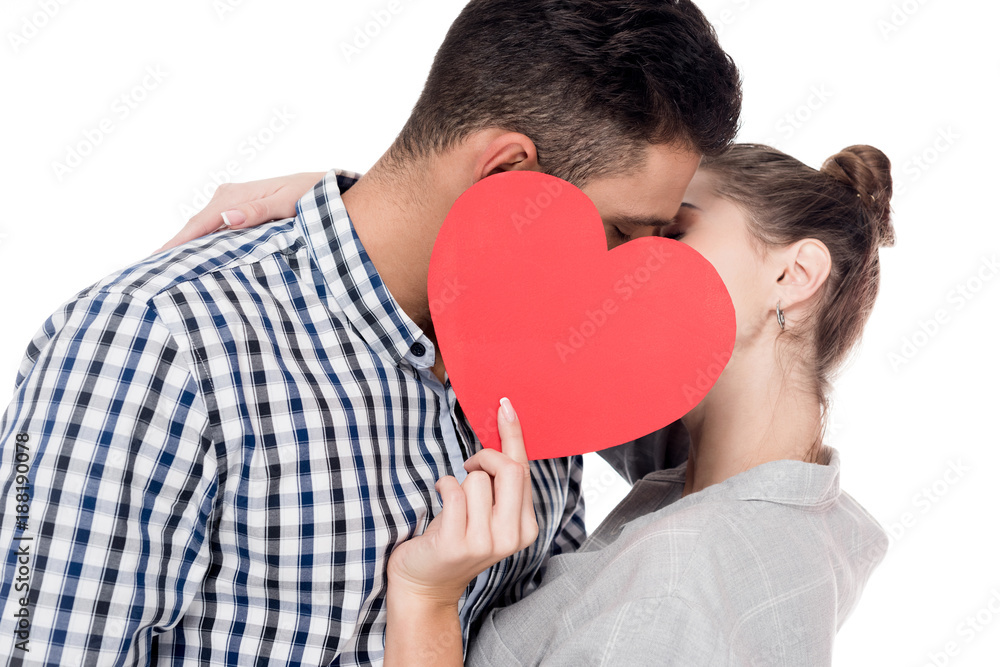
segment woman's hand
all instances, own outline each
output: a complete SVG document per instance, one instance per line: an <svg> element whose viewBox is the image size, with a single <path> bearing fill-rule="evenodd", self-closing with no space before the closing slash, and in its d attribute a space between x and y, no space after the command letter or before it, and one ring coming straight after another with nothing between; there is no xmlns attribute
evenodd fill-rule
<svg viewBox="0 0 1000 667"><path fill-rule="evenodd" d="M530 545L537 538L538 530L533 504L530 472L520 426L513 408L507 399L502 399L497 420L504 453L491 449L483 449L464 464L469 475L461 485L452 477L444 477L435 485L443 500L443 509L433 520L423 534L398 546L394 551L388 564L389 586L445 604L456 605L467 586L477 575L492 565Z"/></svg>
<svg viewBox="0 0 1000 667"><path fill-rule="evenodd" d="M223 227L238 228L248 228L273 220L278 220L295 216L297 201L325 176L325 172L310 172L238 184L224 183L219 186L206 208L190 219L182 230L156 252L161 252L213 232Z"/></svg>
<svg viewBox="0 0 1000 667"><path fill-rule="evenodd" d="M515 412L507 399L502 399L498 417L503 453L486 448L465 462L468 478L460 485L454 477L441 478L436 487L442 498L443 508L422 534L396 547L389 560L385 665L389 667L406 667L461 665L463 656L462 631L458 616L458 603L467 586L481 571L535 542L538 532L532 497L531 479L520 426Z"/></svg>

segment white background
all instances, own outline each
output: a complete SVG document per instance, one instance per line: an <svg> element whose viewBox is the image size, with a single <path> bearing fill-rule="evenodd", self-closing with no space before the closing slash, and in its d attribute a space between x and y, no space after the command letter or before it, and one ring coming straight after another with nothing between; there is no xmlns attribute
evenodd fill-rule
<svg viewBox="0 0 1000 667"><path fill-rule="evenodd" d="M831 442L843 452L843 485L894 534L892 549L838 638L836 665L995 665L1000 659L1000 549L997 533L997 338L999 282L985 263L1000 251L996 201L998 3L968 0L838 0L707 0L701 3L745 77L744 141L770 141L815 166L846 145L870 142L895 160L897 248L883 251L883 290L859 356L838 385ZM72 1L42 0L4 0L0 21L1 156L0 175L0 402L8 401L17 364L29 339L47 316L80 288L150 253L178 229L216 173L236 164L235 181L336 167L366 170L388 146L410 112L436 49L463 0L399 0L401 10L361 52L348 60L342 48L388 0L266 2L262 0L187 0L152 4L111 0ZM624 492L607 471L589 460L587 493L593 525ZM69 173L56 173L69 151L100 129L112 129ZM264 132L277 110L295 118L276 134ZM904 353L904 339L918 347L903 364L889 356ZM944 324L920 329L937 314ZM159 69L161 81L146 76L147 68Z"/></svg>

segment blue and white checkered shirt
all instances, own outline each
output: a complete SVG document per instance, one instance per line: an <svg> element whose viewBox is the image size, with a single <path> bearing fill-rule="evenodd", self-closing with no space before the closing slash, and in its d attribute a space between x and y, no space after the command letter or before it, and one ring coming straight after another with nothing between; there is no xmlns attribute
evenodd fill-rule
<svg viewBox="0 0 1000 667"><path fill-rule="evenodd" d="M390 296L353 229L340 195L358 176L332 171L299 204L297 218L237 233L219 234L148 259L81 292L48 320L30 346L17 378L16 394L0 425L0 641L1 664L200 664L345 665L381 663L384 644L386 564L393 547L422 530L441 506L433 484L447 473L463 478L462 462L480 447L450 387L433 376L434 345ZM490 569L469 586L461 615L465 633L488 608L518 599L535 587L550 555L576 549L583 536L580 457L532 464L540 537L536 545Z"/></svg>

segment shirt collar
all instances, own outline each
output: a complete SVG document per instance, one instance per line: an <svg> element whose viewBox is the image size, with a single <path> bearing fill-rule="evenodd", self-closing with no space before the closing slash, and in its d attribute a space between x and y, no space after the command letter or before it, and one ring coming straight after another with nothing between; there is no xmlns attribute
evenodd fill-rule
<svg viewBox="0 0 1000 667"><path fill-rule="evenodd" d="M386 355L397 365L404 360L414 367L427 368L433 366L435 353L433 345L420 328L408 317L389 292L357 235L341 197L360 178L360 174L333 169L298 202L296 220L312 257L323 277L327 289L350 323L374 352Z"/></svg>
<svg viewBox="0 0 1000 667"><path fill-rule="evenodd" d="M759 465L711 486L689 497L705 498L720 495L730 499L767 501L787 505L820 508L836 501L840 495L840 456L836 449L828 446L829 462L825 465L789 460L773 461ZM687 462L676 468L651 473L643 479L676 484L682 491L686 476Z"/></svg>

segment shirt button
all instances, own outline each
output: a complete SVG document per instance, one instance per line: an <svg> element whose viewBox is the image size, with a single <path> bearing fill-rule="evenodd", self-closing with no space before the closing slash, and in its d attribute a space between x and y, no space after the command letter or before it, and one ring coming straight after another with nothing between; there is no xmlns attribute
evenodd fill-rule
<svg viewBox="0 0 1000 667"><path fill-rule="evenodd" d="M422 343L418 342L411 345L411 351L414 356L419 357L423 357L426 353L426 347Z"/></svg>

